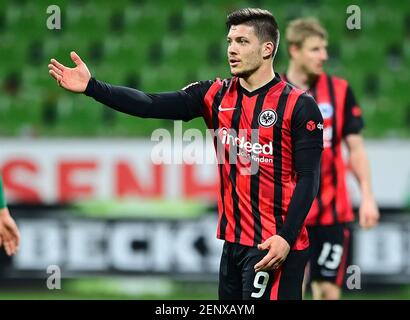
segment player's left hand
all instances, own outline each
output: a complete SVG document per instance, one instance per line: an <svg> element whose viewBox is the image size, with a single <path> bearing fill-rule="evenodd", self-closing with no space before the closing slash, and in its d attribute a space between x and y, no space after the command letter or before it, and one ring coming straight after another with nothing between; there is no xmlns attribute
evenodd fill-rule
<svg viewBox="0 0 410 320"><path fill-rule="evenodd" d="M374 199L374 197L370 196L363 198L359 211L359 223L362 228L367 229L373 228L373 227L377 225L380 215L377 205Z"/></svg>
<svg viewBox="0 0 410 320"><path fill-rule="evenodd" d="M290 250L290 246L285 239L278 235L274 235L261 244L257 245L259 250L269 250L265 257L254 266L255 272L264 271L270 271L279 268L286 259L288 254Z"/></svg>
<svg viewBox="0 0 410 320"><path fill-rule="evenodd" d="M0 209L0 247L3 246L8 256L14 255L17 251L19 246L20 238L20 234L17 226L13 218L11 217L7 208L3 208L5 209Z"/></svg>

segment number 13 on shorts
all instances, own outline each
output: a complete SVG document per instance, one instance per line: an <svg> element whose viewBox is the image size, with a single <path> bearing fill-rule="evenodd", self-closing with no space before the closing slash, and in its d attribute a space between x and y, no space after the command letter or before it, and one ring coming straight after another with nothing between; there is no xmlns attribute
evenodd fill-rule
<svg viewBox="0 0 410 320"><path fill-rule="evenodd" d="M343 253L343 248L344 247L339 244L333 244L333 245L329 242L324 242L323 245L322 250L319 257L317 261L318 265L323 266L329 269L333 270L337 268L338 268L339 264L340 264Z"/></svg>

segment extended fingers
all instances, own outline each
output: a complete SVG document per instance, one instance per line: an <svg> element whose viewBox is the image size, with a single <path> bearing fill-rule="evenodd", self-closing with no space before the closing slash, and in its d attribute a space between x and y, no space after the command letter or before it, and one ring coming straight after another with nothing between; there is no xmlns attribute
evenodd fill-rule
<svg viewBox="0 0 410 320"><path fill-rule="evenodd" d="M275 270L281 267L281 266L285 260L283 259L277 259L272 265L271 269L274 270Z"/></svg>
<svg viewBox="0 0 410 320"><path fill-rule="evenodd" d="M273 260L274 260L274 256L273 254L269 252L265 257L254 266L255 271L258 272L265 269L268 264Z"/></svg>
<svg viewBox="0 0 410 320"><path fill-rule="evenodd" d="M50 75L55 79L56 79L59 85L60 85L61 79L62 81L62 76L57 74L54 70L49 70Z"/></svg>
<svg viewBox="0 0 410 320"><path fill-rule="evenodd" d="M18 248L20 244L20 234L17 226L14 221L9 227L9 231L10 235L9 236L9 240L13 242L16 248Z"/></svg>
<svg viewBox="0 0 410 320"><path fill-rule="evenodd" d="M15 240L11 240L6 241L5 239L4 243L4 247L7 254L8 255L10 256L15 254L17 251L18 247Z"/></svg>
<svg viewBox="0 0 410 320"><path fill-rule="evenodd" d="M265 268L266 270L270 270L274 268L273 267L277 265L279 260L279 259L280 258L276 257L274 258L268 262Z"/></svg>
<svg viewBox="0 0 410 320"><path fill-rule="evenodd" d="M13 252L12 245L11 241L10 241L6 239L3 240L3 244L4 250L5 250L7 255L10 256L12 253Z"/></svg>
<svg viewBox="0 0 410 320"><path fill-rule="evenodd" d="M16 251L19 248L20 244L20 234L18 230L17 231L17 227L15 230L13 230L14 235L13 235L15 239Z"/></svg>
<svg viewBox="0 0 410 320"><path fill-rule="evenodd" d="M4 242L4 248L6 252L7 255L10 256L11 256L11 251L12 253L11 247L9 243L10 242Z"/></svg>
<svg viewBox="0 0 410 320"><path fill-rule="evenodd" d="M56 60L55 59L51 59L50 61L52 65L54 65L56 68L61 70L62 72L66 67L60 63Z"/></svg>
<svg viewBox="0 0 410 320"><path fill-rule="evenodd" d="M4 249L9 256L14 254L17 252L19 245L20 237L18 231L14 230L4 232L2 237Z"/></svg>
<svg viewBox="0 0 410 320"><path fill-rule="evenodd" d="M285 260L279 257L280 256L275 256L268 262L262 270L265 271L269 271L278 269L282 264L284 261Z"/></svg>
<svg viewBox="0 0 410 320"><path fill-rule="evenodd" d="M63 75L63 71L55 66L56 65L50 64L48 64L49 71L50 70L52 70L57 74L61 76Z"/></svg>

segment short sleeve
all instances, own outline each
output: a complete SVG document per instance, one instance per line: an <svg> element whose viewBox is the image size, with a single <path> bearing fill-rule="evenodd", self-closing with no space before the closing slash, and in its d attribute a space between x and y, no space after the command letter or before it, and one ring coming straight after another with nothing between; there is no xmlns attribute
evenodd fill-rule
<svg viewBox="0 0 410 320"><path fill-rule="evenodd" d="M343 136L350 134L356 134L360 132L364 127L364 121L363 121L361 109L358 104L352 90L350 86L348 86L346 96L344 108Z"/></svg>
<svg viewBox="0 0 410 320"><path fill-rule="evenodd" d="M303 93L298 99L293 111L291 124L293 146L294 150L317 148L323 149L323 119L319 109L314 99L310 95Z"/></svg>

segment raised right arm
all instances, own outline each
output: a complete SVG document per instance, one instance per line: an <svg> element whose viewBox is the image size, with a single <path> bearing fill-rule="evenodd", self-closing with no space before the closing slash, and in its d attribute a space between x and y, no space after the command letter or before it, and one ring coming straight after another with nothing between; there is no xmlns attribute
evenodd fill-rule
<svg viewBox="0 0 410 320"><path fill-rule="evenodd" d="M135 89L119 86L115 86L92 78L87 66L75 52L71 52L71 60L77 65L73 68L66 67L55 59L51 59L51 63L48 65L50 75L57 81L58 85L70 92L83 93L108 106L118 111L135 116L146 118L155 118L187 121L197 117L202 116L202 109L205 95L212 83L211 81L198 82L179 91L154 94L148 94Z"/></svg>
<svg viewBox="0 0 410 320"><path fill-rule="evenodd" d="M88 96L92 97L96 100L118 111L135 116L146 118L155 118L187 121L202 115L201 110L201 106L197 103L193 103L192 98L188 93L182 90L173 92L169 92L154 94L148 94L132 88L111 85L107 83L91 78L84 93Z"/></svg>

